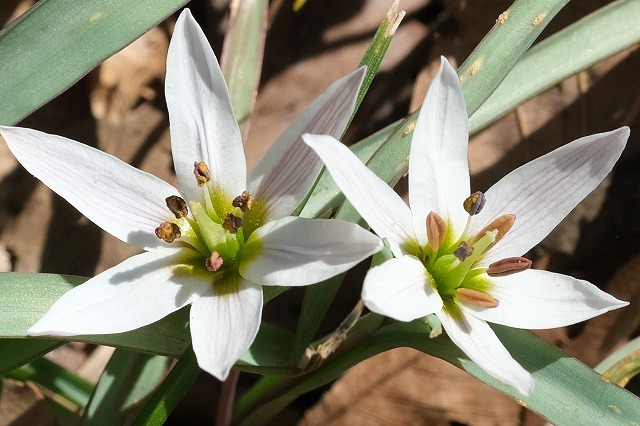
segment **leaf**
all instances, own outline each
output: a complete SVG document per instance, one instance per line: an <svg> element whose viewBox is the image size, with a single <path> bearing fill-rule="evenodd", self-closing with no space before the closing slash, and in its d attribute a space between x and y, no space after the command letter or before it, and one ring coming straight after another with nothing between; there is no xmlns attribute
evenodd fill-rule
<svg viewBox="0 0 640 426"><path fill-rule="evenodd" d="M249 123L256 99L258 85L262 68L268 13L268 2L264 0L233 0L230 6L231 12L228 29L225 38L221 60L221 67L227 83L233 109L245 139L249 129Z"/></svg>
<svg viewBox="0 0 640 426"><path fill-rule="evenodd" d="M131 410L153 391L164 375L167 368L167 358L163 357L116 349L104 370L86 407L82 421L82 425L125 424Z"/></svg>
<svg viewBox="0 0 640 426"><path fill-rule="evenodd" d="M65 90L102 61L127 45L185 4L186 0L96 0L88 1L66 0L41 0L26 13L0 32L0 124L13 125L33 111Z"/></svg>
<svg viewBox="0 0 640 426"><path fill-rule="evenodd" d="M0 273L0 292L3 296L0 300L0 337L19 338L27 337L27 329L41 317L62 294L85 281L85 278L50 274ZM184 309L170 315L159 321L131 332L109 335L76 336L58 339L62 341L80 341L88 343L100 344L165 355L174 356L181 354L189 344L189 335L186 331L186 325L188 317L188 309ZM53 344L52 339L47 339L47 344ZM36 348L41 351L44 347Z"/></svg>
<svg viewBox="0 0 640 426"><path fill-rule="evenodd" d="M258 408L243 405L244 410L237 417L247 424L258 420L264 422L300 395L334 380L349 368L366 359L396 347L410 347L445 360L475 376L484 382L519 401L521 405L542 414L552 423L590 425L615 424L630 424L640 417L640 399L616 385L602 380L597 374L580 362L528 331L499 326L492 326L497 335L517 361L534 376L535 388L531 397L523 397L515 391L492 377L466 358L459 348L444 335L434 339L428 339L428 325L415 321L410 323L396 323L383 327L366 340L347 353L329 361L317 370L292 382L282 393L273 396ZM255 400L259 400L255 394L250 396Z"/></svg>
<svg viewBox="0 0 640 426"><path fill-rule="evenodd" d="M636 24L640 15L640 2L632 0L619 0L604 7L532 47L515 66L484 104L470 117L469 126L470 133L475 133L531 98L570 76L593 65L598 62L637 43L640 39L640 26Z"/></svg>

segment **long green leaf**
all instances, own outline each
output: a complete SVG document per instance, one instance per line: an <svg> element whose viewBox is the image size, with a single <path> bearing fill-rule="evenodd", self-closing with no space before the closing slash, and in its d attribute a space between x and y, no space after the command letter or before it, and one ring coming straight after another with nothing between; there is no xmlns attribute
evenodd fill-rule
<svg viewBox="0 0 640 426"><path fill-rule="evenodd" d="M463 90L467 110L469 117L484 103L500 84L515 65L523 54L529 48L552 19L570 0L544 0L528 1L516 0L502 15L504 20L498 19L493 27L459 68L458 72Z"/></svg>
<svg viewBox="0 0 640 426"><path fill-rule="evenodd" d="M125 424L131 410L153 391L162 378L167 367L167 358L153 355L132 352L118 349L114 353L104 370L86 407L81 425Z"/></svg>
<svg viewBox="0 0 640 426"><path fill-rule="evenodd" d="M169 415L184 396L191 386L201 371L199 367L194 353L192 349L188 348L175 365L170 372L167 377L144 405L132 424L135 426L163 425Z"/></svg>
<svg viewBox="0 0 640 426"><path fill-rule="evenodd" d="M477 132L524 102L570 76L593 65L597 62L640 42L640 3L636 0L619 0L604 7L537 44L526 53L491 96L470 118L469 125L471 134Z"/></svg>
<svg viewBox="0 0 640 426"><path fill-rule="evenodd" d="M21 338L27 336L27 329L41 317L62 294L85 281L86 278L49 274L0 273L0 329L0 337ZM130 332L117 334L65 337L58 340L71 341L81 341L89 343L99 344L164 355L175 356L183 353L190 341L186 328L188 316L188 309L183 309L166 317L155 323ZM53 344L52 340L48 339L46 344Z"/></svg>
<svg viewBox="0 0 640 426"><path fill-rule="evenodd" d="M94 386L90 383L55 363L44 358L40 358L27 365L21 367L6 376L23 381L30 380L38 383L80 407L84 407L88 402Z"/></svg>
<svg viewBox="0 0 640 426"><path fill-rule="evenodd" d="M14 124L45 103L65 90L102 61L127 45L171 14L188 1L182 0L41 0L23 16L0 32L0 123L6 125Z"/></svg>
<svg viewBox="0 0 640 426"><path fill-rule="evenodd" d="M254 410L237 413L241 417L247 414L243 424L251 424L257 421L265 422L300 395L328 383L338 377L347 369L362 361L382 352L398 347L410 347L445 360L477 377L486 383L520 401L530 409L538 412L555 424L601 425L608 424L632 424L640 418L640 400L622 388L602 380L597 374L580 362L528 331L499 326L491 326L516 360L532 373L535 381L535 388L531 397L524 397L486 373L466 357L455 344L444 335L434 339L428 338L428 325L415 321L411 323L397 323L381 328L372 337L341 357L331 360L314 372L299 378L280 395ZM273 385L279 385L281 380Z"/></svg>
<svg viewBox="0 0 640 426"><path fill-rule="evenodd" d="M231 13L229 27L226 34L221 59L221 67L227 83L231 100L236 117L245 137L248 131L248 125L255 103L263 59L268 15L268 0L233 0L230 7Z"/></svg>
<svg viewBox="0 0 640 426"><path fill-rule="evenodd" d="M0 339L0 366L0 377L17 368L33 360L38 358L56 348L62 344L60 341L47 339Z"/></svg>

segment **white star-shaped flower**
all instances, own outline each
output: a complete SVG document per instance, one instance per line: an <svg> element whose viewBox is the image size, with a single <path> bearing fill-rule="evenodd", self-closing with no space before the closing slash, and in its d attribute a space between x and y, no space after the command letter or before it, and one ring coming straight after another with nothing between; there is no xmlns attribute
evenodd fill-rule
<svg viewBox="0 0 640 426"><path fill-rule="evenodd" d="M539 242L589 193L604 179L620 156L629 135L628 127L578 139L511 172L483 194L478 192L471 195L467 155L468 139L466 111L457 73L443 57L440 69L427 94L413 133L409 167L409 208L393 190L368 169L347 149L329 136L303 135L303 139L319 154L337 184L361 215L380 236L387 239L395 258L368 271L361 296L370 310L401 321L410 321L435 312L449 336L472 360L497 379L528 395L533 389L533 377L513 359L486 322L490 322L518 328L534 329L560 327L582 321L627 304L614 298L586 281L546 271L529 269L531 262L521 257Z"/></svg>
<svg viewBox="0 0 640 426"><path fill-rule="evenodd" d="M336 220L317 220L289 216L309 191L323 165L311 149L300 140L301 133L311 131L340 136L348 123L365 70L361 69L336 82L301 114L276 142L247 179L245 158L240 134L218 62L203 33L187 9L177 21L168 54L166 88L175 169L182 191L105 153L69 139L23 128L0 127L0 133L22 165L96 224L119 239L145 250L63 295L29 331L29 335L54 336L119 333L150 324L189 304L192 342L200 367L223 381L236 360L249 348L259 330L263 301L262 285L299 286L320 282L350 268L382 247L379 238L354 224Z"/></svg>

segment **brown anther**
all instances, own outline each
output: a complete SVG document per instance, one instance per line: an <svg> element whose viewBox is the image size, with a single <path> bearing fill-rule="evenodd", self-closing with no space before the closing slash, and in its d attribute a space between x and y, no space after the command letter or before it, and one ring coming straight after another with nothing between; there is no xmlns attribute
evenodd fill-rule
<svg viewBox="0 0 640 426"><path fill-rule="evenodd" d="M426 221L426 226L428 241L429 246L434 252L437 251L445 239L446 225L442 218L438 214L434 212L430 212L427 216Z"/></svg>
<svg viewBox="0 0 640 426"><path fill-rule="evenodd" d="M168 243L171 243L177 239L181 236L180 228L175 223L169 222L162 222L160 226L155 229L155 233L158 238Z"/></svg>
<svg viewBox="0 0 640 426"><path fill-rule="evenodd" d="M456 298L463 303L473 306L483 308L495 308L499 305L499 301L488 294L480 291L467 288L458 288L456 291Z"/></svg>
<svg viewBox="0 0 640 426"><path fill-rule="evenodd" d="M187 202L186 204L185 200L178 196L173 195L166 198L166 204L170 211L175 215L176 219L180 219L186 217L188 213Z"/></svg>
<svg viewBox="0 0 640 426"><path fill-rule="evenodd" d="M453 253L456 258L462 262L464 262L467 258L469 256L473 253L474 249L475 248L467 243L468 242L463 241Z"/></svg>
<svg viewBox="0 0 640 426"><path fill-rule="evenodd" d="M484 206L486 201L485 197L483 193L478 191L469 196L463 203L464 210L468 212L470 216L474 216L480 212Z"/></svg>
<svg viewBox="0 0 640 426"><path fill-rule="evenodd" d="M506 258L495 262L489 265L487 270L487 274L492 277L498 277L505 276L520 272L528 269L532 266L532 261L528 259L521 257L512 257L510 258Z"/></svg>
<svg viewBox="0 0 640 426"><path fill-rule="evenodd" d="M493 243L492 243L485 249L485 253L492 247L496 245L504 236L510 230L514 223L516 218L514 214L507 214L497 218L478 233L472 242L472 245L482 238L487 232L492 231L496 231L498 232Z"/></svg>
<svg viewBox="0 0 640 426"><path fill-rule="evenodd" d="M220 256L218 252L215 251L211 253L210 257L206 259L205 263L206 267L208 270L213 272L218 270L223 264L223 258Z"/></svg>
<svg viewBox="0 0 640 426"><path fill-rule="evenodd" d="M251 209L253 202L253 196L247 191L243 191L243 193L235 198L232 202L232 206L239 208L242 212L246 212L246 211Z"/></svg>
<svg viewBox="0 0 640 426"><path fill-rule="evenodd" d="M199 187L203 186L205 183L209 182L211 178L211 174L209 169L205 162L194 162L194 175L196 179L197 183Z"/></svg>
<svg viewBox="0 0 640 426"><path fill-rule="evenodd" d="M224 221L222 224L222 228L233 234L237 233L238 229L242 227L243 223L242 219L236 216L231 213L227 213Z"/></svg>

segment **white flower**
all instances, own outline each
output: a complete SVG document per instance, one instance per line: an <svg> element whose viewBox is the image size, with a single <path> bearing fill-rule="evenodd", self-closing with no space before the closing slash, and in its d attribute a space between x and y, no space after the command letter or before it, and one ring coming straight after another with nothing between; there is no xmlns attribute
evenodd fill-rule
<svg viewBox="0 0 640 426"><path fill-rule="evenodd" d="M622 152L629 134L627 127L610 132L584 137L526 164L507 175L484 194L476 193L471 196L467 155L468 136L466 110L457 74L443 57L441 67L428 92L414 130L409 167L409 208L396 193L331 136L303 135L303 139L318 153L341 190L378 235L387 239L396 258L370 270L365 279L362 297L370 310L403 321L410 321L435 312L450 337L472 360L497 379L528 395L533 389L533 377L513 359L488 325L486 321L514 327L533 329L559 327L575 323L626 305L586 281L545 271L528 269L532 262L521 257L548 234L610 171Z"/></svg>
<svg viewBox="0 0 640 426"><path fill-rule="evenodd" d="M200 367L223 381L236 360L248 349L258 332L263 304L262 285L301 286L321 281L347 270L382 247L379 238L352 223L334 220L320 220L288 217L311 188L323 164L299 136L308 130L340 136L347 124L365 71L361 69L335 83L288 128L247 179L242 141L219 65L205 37L187 9L178 18L168 54L166 87L175 167L182 191L105 153L68 139L22 128L0 127L0 133L23 166L95 223L114 236L147 251L130 258L63 295L29 331L30 335L55 336L120 333L148 325L191 303L190 320L192 342Z"/></svg>

